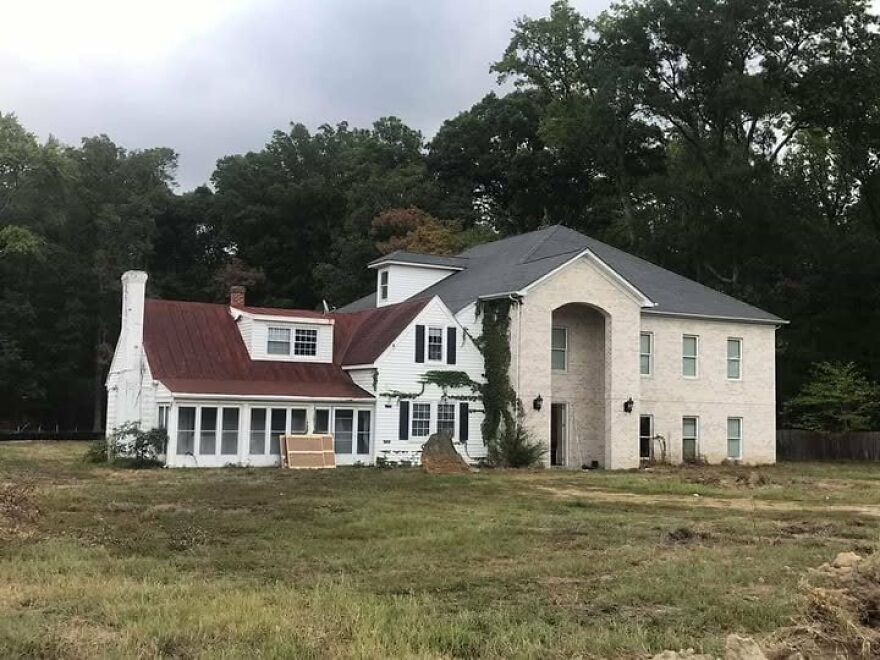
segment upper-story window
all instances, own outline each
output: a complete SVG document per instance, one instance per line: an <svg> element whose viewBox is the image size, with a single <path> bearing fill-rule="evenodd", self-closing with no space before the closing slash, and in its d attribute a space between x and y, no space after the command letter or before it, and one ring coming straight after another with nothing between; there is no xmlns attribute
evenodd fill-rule
<svg viewBox="0 0 880 660"><path fill-rule="evenodd" d="M727 378L733 380L740 380L742 376L742 339L738 338L728 338L727 343Z"/></svg>
<svg viewBox="0 0 880 660"><path fill-rule="evenodd" d="M653 367L653 334L649 332L640 333L640 375L651 375Z"/></svg>
<svg viewBox="0 0 880 660"><path fill-rule="evenodd" d="M561 327L552 327L551 348L551 369L557 371L565 371L567 368L568 332L567 328Z"/></svg>
<svg viewBox="0 0 880 660"><path fill-rule="evenodd" d="M380 271L380 297L383 301L388 299L389 279L389 272L387 269Z"/></svg>
<svg viewBox="0 0 880 660"><path fill-rule="evenodd" d="M699 340L698 336L692 335L683 335L683 342L682 365L682 372L685 377L697 377L698 373L698 360Z"/></svg>
<svg viewBox="0 0 880 660"><path fill-rule="evenodd" d="M443 328L439 327L428 327L427 352L427 359L433 361L442 361L443 357Z"/></svg>
<svg viewBox="0 0 880 660"><path fill-rule="evenodd" d="M301 356L315 356L317 353L317 329L295 328L294 347L294 355Z"/></svg>
<svg viewBox="0 0 880 660"><path fill-rule="evenodd" d="M273 355L290 355L290 328L268 327L267 353Z"/></svg>

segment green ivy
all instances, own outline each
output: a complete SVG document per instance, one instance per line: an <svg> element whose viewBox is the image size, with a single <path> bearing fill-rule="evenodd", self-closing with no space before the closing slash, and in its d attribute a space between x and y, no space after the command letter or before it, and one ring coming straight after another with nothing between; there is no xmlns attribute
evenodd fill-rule
<svg viewBox="0 0 880 660"><path fill-rule="evenodd" d="M485 382L480 389L484 412L484 418L481 427L484 443L491 448L498 442L500 428L503 422L504 429L511 429L515 426L516 393L510 381L511 350L509 337L511 308L514 302L510 299L498 299L477 302L476 315L478 319L482 319L482 335L476 339L476 343L484 359L484 370Z"/></svg>

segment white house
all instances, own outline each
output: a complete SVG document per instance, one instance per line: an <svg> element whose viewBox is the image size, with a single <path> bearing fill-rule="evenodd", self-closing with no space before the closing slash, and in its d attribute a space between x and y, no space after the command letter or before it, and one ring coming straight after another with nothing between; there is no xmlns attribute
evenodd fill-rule
<svg viewBox="0 0 880 660"><path fill-rule="evenodd" d="M485 455L480 402L423 382L426 372L461 371L479 383L483 378L483 358L474 341L482 332L476 304L502 297L510 301L511 382L525 411L524 423L534 437L548 445L547 465L630 468L663 452L673 462L696 458L762 463L775 462L775 332L784 320L564 227L556 226L475 247L453 258L396 251L368 265L376 271L376 291L341 309L330 313L246 306L244 290L234 286L228 305L144 299L147 274L133 270L123 275L122 328L108 379L108 434L126 421L169 430L168 466L278 465L281 433L328 432L334 436L337 463L418 460L423 441L439 428L451 429L463 455L474 462Z"/></svg>

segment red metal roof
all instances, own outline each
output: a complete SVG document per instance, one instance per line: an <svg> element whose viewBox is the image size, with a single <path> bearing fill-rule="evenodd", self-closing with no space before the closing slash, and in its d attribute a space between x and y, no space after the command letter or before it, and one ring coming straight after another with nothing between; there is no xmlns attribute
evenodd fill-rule
<svg viewBox="0 0 880 660"><path fill-rule="evenodd" d="M252 360L227 305L175 301L147 300L145 304L144 329L144 346L153 377L177 393L319 397L326 398L373 398L370 394L353 383L341 365L370 364L401 333L428 301L413 301L350 314L307 312L310 317L334 318L334 362L330 364L261 360ZM258 314L305 316L304 311L246 307L243 311Z"/></svg>

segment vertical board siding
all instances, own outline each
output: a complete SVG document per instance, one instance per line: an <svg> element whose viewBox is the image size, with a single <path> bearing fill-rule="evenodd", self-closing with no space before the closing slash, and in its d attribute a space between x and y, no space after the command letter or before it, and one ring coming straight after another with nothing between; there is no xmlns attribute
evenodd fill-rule
<svg viewBox="0 0 880 660"><path fill-rule="evenodd" d="M825 433L796 429L779 429L777 433L777 456L779 460L798 461L827 460L880 461L880 431L860 431L836 433Z"/></svg>

